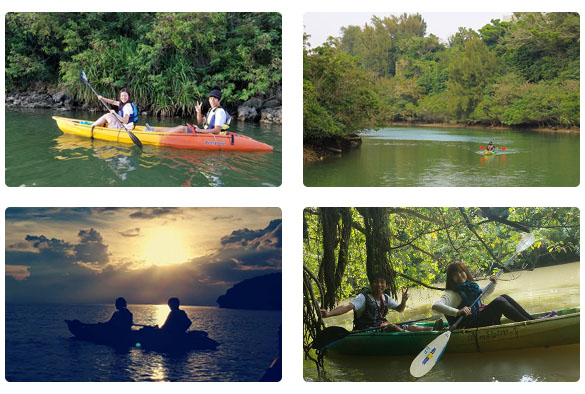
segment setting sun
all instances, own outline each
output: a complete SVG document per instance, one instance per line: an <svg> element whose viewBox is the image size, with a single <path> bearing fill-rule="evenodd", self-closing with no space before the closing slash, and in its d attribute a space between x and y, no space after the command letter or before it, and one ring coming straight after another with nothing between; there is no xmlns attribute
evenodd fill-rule
<svg viewBox="0 0 585 394"><path fill-rule="evenodd" d="M189 241L186 234L172 227L167 226L165 227L160 227L149 230L143 241L143 256L146 263L160 266L183 263L193 257L191 248L189 246Z"/></svg>

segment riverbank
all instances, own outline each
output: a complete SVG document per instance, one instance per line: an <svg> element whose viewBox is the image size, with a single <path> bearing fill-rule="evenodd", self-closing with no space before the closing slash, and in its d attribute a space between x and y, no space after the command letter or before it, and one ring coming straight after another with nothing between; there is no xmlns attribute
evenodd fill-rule
<svg viewBox="0 0 585 394"><path fill-rule="evenodd" d="M339 136L322 139L313 139L309 140L305 139L303 145L303 162L308 163L317 162L329 158L341 155L344 152L360 147L362 142L361 137L357 134L351 134L346 136ZM402 122L391 122L384 127L404 127L454 129L485 130L496 130L500 131L513 130L520 130L549 133L571 134L576 135L580 134L580 128L574 128L570 129L551 127L527 128L479 125L466 125L454 123L424 123Z"/></svg>
<svg viewBox="0 0 585 394"><path fill-rule="evenodd" d="M396 127L400 126L407 127L425 127L446 128L467 129L498 130L522 130L540 132L562 133L575 134L580 134L580 128L564 128L544 126L542 127L519 127L521 126L513 127L503 126L481 125L471 125L455 123L427 123L405 122L390 122L386 127Z"/></svg>
<svg viewBox="0 0 585 394"><path fill-rule="evenodd" d="M342 136L336 136L323 139L305 140L303 144L303 158L304 162L313 162L325 159L325 158L333 156L340 155L345 151L358 148L362 145L362 138L357 134L349 134Z"/></svg>
<svg viewBox="0 0 585 394"><path fill-rule="evenodd" d="M9 108L50 109L61 112L74 111L103 112L102 108L92 104L78 102L61 89L56 87L40 87L31 91L21 92L5 92L5 106ZM228 109L231 115L240 121L270 124L282 124L282 89L279 87L275 96L267 97L255 97ZM142 115L149 115L148 111L140 111Z"/></svg>

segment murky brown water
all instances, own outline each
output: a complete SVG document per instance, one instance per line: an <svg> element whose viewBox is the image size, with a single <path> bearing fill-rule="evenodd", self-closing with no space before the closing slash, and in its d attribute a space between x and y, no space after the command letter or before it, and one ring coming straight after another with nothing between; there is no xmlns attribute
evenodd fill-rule
<svg viewBox="0 0 585 394"><path fill-rule="evenodd" d="M417 381L578 381L579 377L579 345L574 345L500 352L465 354L445 354L433 370ZM484 301L488 302L499 294L508 294L518 301L528 312L533 313L554 309L561 309L580 305L579 262L552 267L539 268L535 270L503 274L492 296ZM325 359L326 379L334 381L416 381L408 372L413 356L399 357L378 357L332 356ZM388 316L389 320L394 322L405 321L429 315L431 304L442 292L424 289L411 289L406 311L402 313L391 312ZM328 319L326 325L340 325L351 331L352 313ZM304 360L304 380L313 381L318 380L314 362ZM479 286L484 286L488 281L481 281Z"/></svg>

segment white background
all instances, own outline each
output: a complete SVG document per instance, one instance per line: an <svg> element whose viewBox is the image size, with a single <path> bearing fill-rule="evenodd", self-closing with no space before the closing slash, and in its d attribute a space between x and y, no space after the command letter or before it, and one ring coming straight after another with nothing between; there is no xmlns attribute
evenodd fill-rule
<svg viewBox="0 0 585 394"><path fill-rule="evenodd" d="M551 385L538 383L527 386L509 383L490 384L416 383L310 383L303 381L302 357L302 209L308 206L567 206L583 208L583 187L569 188L305 188L302 182L302 49L303 15L307 12L408 12L497 12L508 13L516 11L583 11L583 2L562 0L552 1L449 1L412 0L408 1L367 1L295 0L285 3L263 0L237 1L233 0L160 2L147 0L110 2L77 0L73 1L44 1L2 2L2 12L95 11L127 12L160 11L173 12L232 11L280 12L283 17L283 163L282 186L275 188L10 188L5 187L3 171L0 194L2 207L104 206L167 207L264 206L281 207L283 220L283 380L279 383L191 383L154 384L150 383L120 384L58 384L2 383L2 389L11 392L101 392L105 390L123 390L132 394L157 393L163 390L227 393L290 393L302 391L313 393L334 392L343 393L407 391L411 392L471 390L475 393L559 390L574 392L583 390L583 382ZM1 370L4 377L4 324L1 331L2 339ZM4 302L1 302L1 317L4 323ZM2 131L0 145L4 151L4 135ZM4 23L2 23L2 40L4 40ZM583 358L581 354L581 376L583 369ZM2 111L1 125L5 125Z"/></svg>

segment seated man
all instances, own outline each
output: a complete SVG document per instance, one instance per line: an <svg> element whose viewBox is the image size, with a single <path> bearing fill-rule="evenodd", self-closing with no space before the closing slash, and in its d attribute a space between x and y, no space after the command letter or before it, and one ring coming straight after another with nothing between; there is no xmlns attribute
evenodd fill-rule
<svg viewBox="0 0 585 394"><path fill-rule="evenodd" d="M185 312L185 311L179 309L180 302L178 298L174 297L168 300L168 304L171 310L165 322L161 328L162 331L169 334L180 334L184 333L190 327L192 323Z"/></svg>
<svg viewBox="0 0 585 394"><path fill-rule="evenodd" d="M385 316L391 308L399 312L404 311L408 297L408 289L403 290L401 304L397 303L384 293L387 287L386 276L380 273L374 273L371 278L370 286L370 290L359 294L348 304L337 307L330 311L321 308L321 316L324 318L343 314L353 310L354 312L354 330L362 330L382 326L384 331L398 332L409 331L429 331L434 328L411 325L402 327L395 324L389 324Z"/></svg>
<svg viewBox="0 0 585 394"><path fill-rule="evenodd" d="M197 114L197 124L203 124L202 128L195 126L190 130L188 126L183 126L183 125L156 131L172 133L183 133L194 132L218 134L228 129L231 119L230 115L225 109L220 106L221 102L221 91L215 89L210 91L209 96L209 100L210 108L206 116L202 116L202 102L197 102L195 109ZM155 130L148 125L146 130L150 131Z"/></svg>
<svg viewBox="0 0 585 394"><path fill-rule="evenodd" d="M125 299L122 297L116 298L115 305L117 310L112 316L109 321L105 323L111 329L118 332L123 332L130 331L133 324L133 316L131 312L126 308L127 304Z"/></svg>

